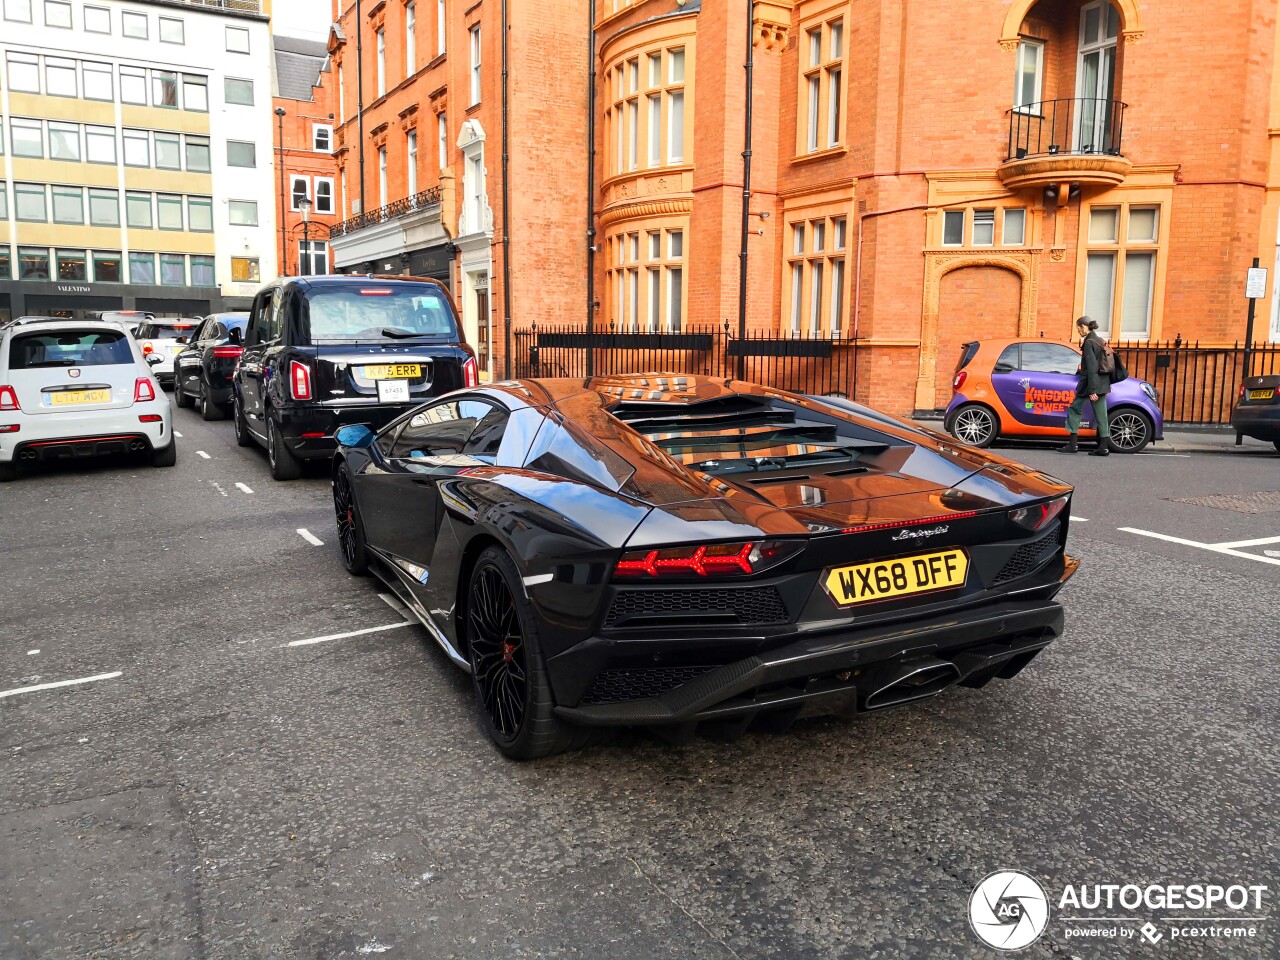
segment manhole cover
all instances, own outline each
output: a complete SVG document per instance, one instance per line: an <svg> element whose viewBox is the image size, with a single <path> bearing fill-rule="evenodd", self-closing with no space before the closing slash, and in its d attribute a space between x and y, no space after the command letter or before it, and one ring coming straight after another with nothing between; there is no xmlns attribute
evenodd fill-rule
<svg viewBox="0 0 1280 960"><path fill-rule="evenodd" d="M1208 507L1249 514L1280 513L1280 491L1262 491L1258 492L1232 495L1213 495L1189 498L1164 498L1172 502Z"/></svg>

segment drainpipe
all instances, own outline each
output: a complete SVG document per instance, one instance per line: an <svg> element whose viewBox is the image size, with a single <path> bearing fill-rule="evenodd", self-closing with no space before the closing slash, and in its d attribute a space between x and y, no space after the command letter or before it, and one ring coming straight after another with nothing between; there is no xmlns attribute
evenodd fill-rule
<svg viewBox="0 0 1280 960"><path fill-rule="evenodd" d="M366 214L365 181L365 150L363 86L363 59L362 48L363 29L361 0L356 0L355 12L357 69L357 107L359 148L358 157L360 180L360 211L362 217Z"/></svg>
<svg viewBox="0 0 1280 960"><path fill-rule="evenodd" d="M595 280L594 276L596 247L596 232L594 224L596 137L595 113L596 105L596 62L595 5L593 0L589 5L589 25L588 50L590 58L587 127L588 160L587 183L587 223L586 227L587 257L586 330L587 334L586 377L592 377L594 372L594 348L592 340L594 332L595 310Z"/></svg>
<svg viewBox="0 0 1280 960"><path fill-rule="evenodd" d="M509 32L508 13L508 0L503 0L501 7L502 29L502 167L503 241L504 332L505 341L504 378L512 379L513 332L511 328L510 203L509 176L509 134L508 117L509 105L508 82L508 36Z"/></svg>
<svg viewBox="0 0 1280 960"><path fill-rule="evenodd" d="M280 236L281 252L280 271L283 276L288 276L288 262L289 258L287 246L285 204L285 187L283 122L286 112L283 107L278 107L274 111L278 121L279 146L278 151L278 170L280 203Z"/></svg>
<svg viewBox="0 0 1280 960"><path fill-rule="evenodd" d="M751 190L753 95L754 40L754 14L755 0L747 0L746 45L746 60L745 64L746 82L744 149L742 155L744 163L741 226L741 236L738 317L738 336L741 351L746 337L746 326L748 270L748 245ZM737 379L745 378L745 353L739 353L737 367Z"/></svg>

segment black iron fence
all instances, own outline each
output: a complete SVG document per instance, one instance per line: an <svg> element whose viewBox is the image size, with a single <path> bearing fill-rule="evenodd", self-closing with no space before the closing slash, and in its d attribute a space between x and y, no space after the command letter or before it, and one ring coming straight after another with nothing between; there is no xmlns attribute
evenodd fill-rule
<svg viewBox="0 0 1280 960"><path fill-rule="evenodd" d="M1225 346L1213 346L1178 338L1170 341L1122 342L1115 345L1131 377L1148 381L1157 389L1162 412L1169 423L1223 424L1228 422L1244 377L1280 373L1280 343L1255 343L1249 350L1240 342Z"/></svg>
<svg viewBox="0 0 1280 960"><path fill-rule="evenodd" d="M397 200L382 207L359 214L330 227L330 238L336 238L356 231L365 227L402 217L441 202L442 191L439 185L413 195Z"/></svg>
<svg viewBox="0 0 1280 960"><path fill-rule="evenodd" d="M688 327L676 332L623 331L611 327L588 334L582 326L536 326L514 330L514 365L516 377L581 377L587 375L587 357L592 356L595 375L643 372L669 372L744 379L802 393L854 396L859 345L853 338L809 335L782 336L775 330L753 330L740 340L727 324Z"/></svg>
<svg viewBox="0 0 1280 960"><path fill-rule="evenodd" d="M752 330L742 339L728 324L689 327L677 332L624 331L611 327L588 334L582 325L535 326L513 330L515 377L586 377L588 353L592 355L595 375L647 372L668 372L743 379L801 393L855 397L860 363L866 370L875 366L875 347L852 338L808 335L781 335L775 330ZM1280 343L1256 343L1247 352L1244 344L1210 345L1178 338L1170 341L1128 341L1115 344L1132 378L1146 380L1156 388L1162 411L1168 423L1227 424L1247 367L1249 376L1280 374ZM951 372L940 365L937 376L950 378Z"/></svg>
<svg viewBox="0 0 1280 960"><path fill-rule="evenodd" d="M1120 156L1126 103L1116 100L1093 98L1074 98L1042 101L1017 107L1009 111L1008 160L1064 154Z"/></svg>

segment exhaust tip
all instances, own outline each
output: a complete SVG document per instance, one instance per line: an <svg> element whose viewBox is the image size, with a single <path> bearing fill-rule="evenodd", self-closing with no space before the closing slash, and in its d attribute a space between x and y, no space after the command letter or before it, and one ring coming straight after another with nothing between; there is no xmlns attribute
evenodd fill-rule
<svg viewBox="0 0 1280 960"><path fill-rule="evenodd" d="M129 445L129 449L134 452L140 452L146 448L146 443L140 440L132 440Z"/></svg>
<svg viewBox="0 0 1280 960"><path fill-rule="evenodd" d="M35 451L29 448L22 450L19 454L19 459L26 461L31 461L37 459L37 455Z"/></svg>
<svg viewBox="0 0 1280 960"><path fill-rule="evenodd" d="M950 687L960 679L960 672L954 663L934 658L926 658L891 665L867 675L861 685L866 692L862 700L861 709L869 711L906 703L931 697Z"/></svg>

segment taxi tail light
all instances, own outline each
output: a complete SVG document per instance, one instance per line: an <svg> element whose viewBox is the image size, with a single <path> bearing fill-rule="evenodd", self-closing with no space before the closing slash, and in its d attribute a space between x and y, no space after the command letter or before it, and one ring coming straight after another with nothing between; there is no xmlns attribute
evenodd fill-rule
<svg viewBox="0 0 1280 960"><path fill-rule="evenodd" d="M20 408L14 387L8 386L0 386L0 411L18 411Z"/></svg>
<svg viewBox="0 0 1280 960"><path fill-rule="evenodd" d="M1069 502L1069 496L1062 496L1055 499L1025 507L1015 508L1009 512L1009 518L1015 523L1031 531L1038 531L1046 527L1063 511Z"/></svg>
<svg viewBox="0 0 1280 960"><path fill-rule="evenodd" d="M310 370L305 364L295 360L290 363L290 381L292 398L296 400L312 400L312 392Z"/></svg>
<svg viewBox="0 0 1280 960"><path fill-rule="evenodd" d="M953 379L953 390L958 391L962 388L967 379L968 374L966 370L961 370L956 373Z"/></svg>
<svg viewBox="0 0 1280 960"><path fill-rule="evenodd" d="M755 574L778 565L801 551L804 544L785 541L756 541L724 544L678 546L625 552L615 566L614 577L620 579L654 579L666 577L731 577Z"/></svg>
<svg viewBox="0 0 1280 960"><path fill-rule="evenodd" d="M135 382L134 402L147 402L156 400L156 393L152 381L148 378L138 378Z"/></svg>
<svg viewBox="0 0 1280 960"><path fill-rule="evenodd" d="M215 358L224 359L233 359L241 357L243 353L243 347L239 346L218 346L213 348L212 354Z"/></svg>
<svg viewBox="0 0 1280 960"><path fill-rule="evenodd" d="M145 357L156 351L151 341L144 341L141 346L142 354Z"/></svg>
<svg viewBox="0 0 1280 960"><path fill-rule="evenodd" d="M477 387L479 383L478 372L478 364L474 357L468 357L463 365L464 385L467 389Z"/></svg>

